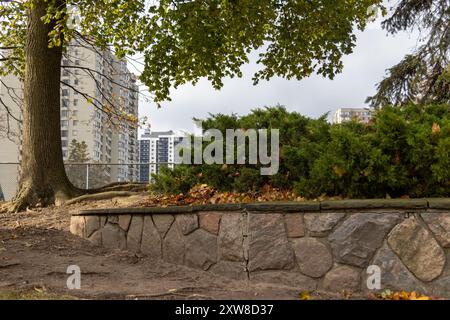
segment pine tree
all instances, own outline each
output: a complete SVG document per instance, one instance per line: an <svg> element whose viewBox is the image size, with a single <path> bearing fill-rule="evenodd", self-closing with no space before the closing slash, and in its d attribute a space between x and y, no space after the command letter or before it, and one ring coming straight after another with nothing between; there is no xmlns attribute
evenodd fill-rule
<svg viewBox="0 0 450 320"><path fill-rule="evenodd" d="M106 172L106 167L102 165L98 165L94 163L90 163L88 148L87 144L83 141L79 142L74 138L70 143L68 159L66 166L66 172L70 182L79 188L86 189L89 185L89 188L99 188L109 183L110 180ZM89 179L89 184L87 184L87 179Z"/></svg>
<svg viewBox="0 0 450 320"><path fill-rule="evenodd" d="M88 154L88 147L85 141L79 142L75 139L74 138L71 142L69 149L68 162L69 163L86 163L90 161Z"/></svg>
<svg viewBox="0 0 450 320"><path fill-rule="evenodd" d="M450 0L401 0L394 9L392 15L383 22L384 29L393 34L403 31L411 31L418 29L422 32L419 42L424 43L413 52L405 56L403 60L388 70L388 76L378 84L376 94L366 100L374 107L379 107L390 104L397 105L404 105L410 103L426 104L433 103L450 103Z"/></svg>

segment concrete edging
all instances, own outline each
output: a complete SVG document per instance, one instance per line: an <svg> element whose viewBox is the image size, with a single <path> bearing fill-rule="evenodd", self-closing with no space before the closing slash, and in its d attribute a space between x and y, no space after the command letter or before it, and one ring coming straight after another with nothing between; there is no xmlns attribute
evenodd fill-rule
<svg viewBox="0 0 450 320"><path fill-rule="evenodd" d="M117 208L91 209L86 209L72 212L71 215L87 215L114 214L118 215L129 214L165 214L188 213L218 211L238 211L245 210L255 212L275 212L279 211L286 212L326 212L332 210L352 211L357 210L386 209L421 210L422 209L450 209L450 198L432 198L428 199L375 199L353 200L335 200L299 202L269 202L233 204L212 204L162 207Z"/></svg>

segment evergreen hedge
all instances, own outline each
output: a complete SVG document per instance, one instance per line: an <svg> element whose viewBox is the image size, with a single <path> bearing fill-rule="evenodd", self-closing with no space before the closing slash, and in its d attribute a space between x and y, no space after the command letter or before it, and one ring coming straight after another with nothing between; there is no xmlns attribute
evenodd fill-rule
<svg viewBox="0 0 450 320"><path fill-rule="evenodd" d="M281 106L256 109L246 116L215 114L203 120L203 129L219 129L225 134L225 129L268 129L275 128L280 130L280 167L277 175L271 176L261 176L259 166L251 165L179 165L172 171L164 168L159 175L155 175L151 189L167 193L176 193L187 192L194 184L205 183L222 191L241 192L257 191L267 184L285 190L294 190L299 196L314 198L324 195L358 198L399 197L403 196L418 197L448 197L450 193L450 105L431 105L425 106L409 105L402 107L387 106L375 112L373 120L367 125L354 121L341 124L331 124L327 122L327 115L314 119L308 118L296 112L289 112Z"/></svg>

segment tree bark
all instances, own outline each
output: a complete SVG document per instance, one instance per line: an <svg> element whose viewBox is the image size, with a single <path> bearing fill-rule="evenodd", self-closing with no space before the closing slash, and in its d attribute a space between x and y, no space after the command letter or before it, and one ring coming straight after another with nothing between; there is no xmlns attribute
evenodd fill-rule
<svg viewBox="0 0 450 320"><path fill-rule="evenodd" d="M29 206L46 205L61 202L83 193L70 183L65 171L62 152L60 121L60 86L62 46L49 48L49 33L55 25L54 21L46 25L41 19L46 13L48 1L40 0L35 0L33 8L29 12L29 17L25 50L26 60L24 84L24 98L21 161L21 172L19 190L11 206L11 211L17 211L22 210Z"/></svg>

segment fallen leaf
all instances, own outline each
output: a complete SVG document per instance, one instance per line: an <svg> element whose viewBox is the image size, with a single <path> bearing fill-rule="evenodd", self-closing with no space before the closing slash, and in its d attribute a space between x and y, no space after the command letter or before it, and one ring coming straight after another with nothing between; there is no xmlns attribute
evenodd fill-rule
<svg viewBox="0 0 450 320"><path fill-rule="evenodd" d="M300 294L300 299L303 300L309 300L311 299L309 291L302 291Z"/></svg>

